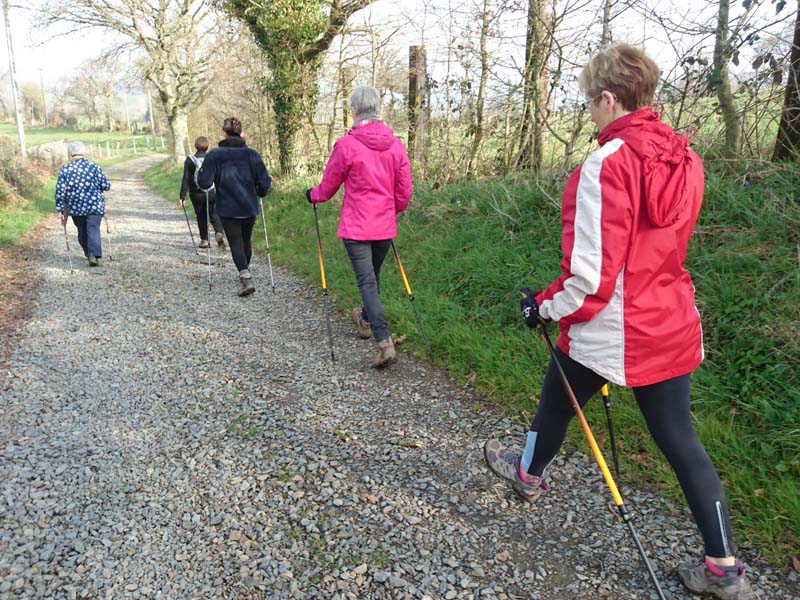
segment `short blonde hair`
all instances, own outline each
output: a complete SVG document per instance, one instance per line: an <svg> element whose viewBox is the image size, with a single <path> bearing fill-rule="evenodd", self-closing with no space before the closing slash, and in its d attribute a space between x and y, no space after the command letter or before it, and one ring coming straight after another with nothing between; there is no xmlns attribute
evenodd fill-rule
<svg viewBox="0 0 800 600"><path fill-rule="evenodd" d="M635 110L652 103L660 75L660 70L656 63L639 48L625 43L620 43L608 47L598 52L583 69L578 78L579 87L588 99L597 98L604 90L614 94L626 110Z"/></svg>

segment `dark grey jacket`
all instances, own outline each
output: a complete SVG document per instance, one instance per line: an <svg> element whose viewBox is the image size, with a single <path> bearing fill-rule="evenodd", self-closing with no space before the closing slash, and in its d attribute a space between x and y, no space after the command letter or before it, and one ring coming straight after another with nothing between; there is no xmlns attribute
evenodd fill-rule
<svg viewBox="0 0 800 600"><path fill-rule="evenodd" d="M267 196L271 186L271 179L260 155L254 150L247 147L243 139L236 137L230 137L220 141L218 148L212 150L206 157L197 178L199 187L205 189L214 184L216 189L216 213L223 218L247 218L257 216L260 211L259 197Z"/></svg>

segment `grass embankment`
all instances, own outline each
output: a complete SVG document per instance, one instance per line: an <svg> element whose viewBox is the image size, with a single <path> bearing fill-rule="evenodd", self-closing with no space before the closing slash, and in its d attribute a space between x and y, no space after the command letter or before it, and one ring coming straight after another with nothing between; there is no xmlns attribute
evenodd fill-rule
<svg viewBox="0 0 800 600"><path fill-rule="evenodd" d="M704 320L707 360L693 378L695 427L721 473L729 497L739 545L753 546L774 564L783 566L800 548L800 344L797 333L800 329L800 274L798 248L800 241L800 209L796 196L800 181L796 172L773 176L746 189L732 179L710 174L704 207L688 258ZM401 219L397 243L438 362L491 399L515 409L534 410L547 359L542 343L520 323L517 291L523 284L539 289L558 274L560 231L557 190L550 196L532 182L489 180L430 189L419 183L409 211ZM278 182L266 205L273 260L318 285L319 277L313 214L302 193L311 181ZM615 388L615 418L625 482L652 484L668 497L682 498L674 476L652 443L630 392ZM348 259L335 234L340 203L340 198L319 208L328 285L340 310L356 304L358 294ZM393 333L409 336L403 348L424 357L425 348L391 254L382 272L382 296ZM181 171L162 164L147 172L147 182L165 198L175 198ZM593 402L586 413L602 443L608 448L601 402ZM571 431L576 445L586 445L576 427ZM325 345L325 332L320 330L318 344Z"/></svg>
<svg viewBox="0 0 800 600"><path fill-rule="evenodd" d="M36 185L30 189L24 190L20 200L4 205L0 202L0 248L8 247L20 242L30 230L40 222L48 212L54 212L54 201L55 179L51 178L44 183Z"/></svg>

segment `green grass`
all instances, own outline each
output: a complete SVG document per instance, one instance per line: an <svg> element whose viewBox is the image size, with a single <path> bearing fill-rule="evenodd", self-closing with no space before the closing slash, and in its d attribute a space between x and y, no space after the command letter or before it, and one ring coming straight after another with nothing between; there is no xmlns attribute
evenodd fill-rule
<svg viewBox="0 0 800 600"><path fill-rule="evenodd" d="M693 379L695 425L721 475L728 494L739 546L754 547L773 563L784 566L788 556L800 552L800 346L798 342L800 294L800 208L796 199L800 178L796 171L775 174L748 188L723 175L709 174L704 208L689 250L688 266L693 275L704 322L707 358ZM527 180L496 179L450 185L434 190L419 182L408 213L401 217L397 244L438 363L459 379L471 382L482 394L510 410L534 411L547 359L543 345L519 322L518 289L523 285L540 288L557 276L560 256L559 185L548 191ZM266 205L273 260L319 286L314 219L303 193L311 179L278 182ZM629 390L613 388L614 412L625 482L646 485L683 502L674 476L652 443ZM348 258L335 234L341 199L318 207L328 286L335 305L345 311L359 300ZM382 298L393 333L409 336L403 348L423 358L426 352L397 269L390 255L382 273ZM179 186L180 169L157 165L146 174L147 181L162 196L173 199ZM608 449L602 403L593 401L586 412L600 442ZM579 430L573 425L571 443L586 447Z"/></svg>
<svg viewBox="0 0 800 600"><path fill-rule="evenodd" d="M28 232L42 220L46 214L54 211L54 203L55 179L50 178L45 184L30 191L26 202L20 205L0 208L0 247L9 247L20 242Z"/></svg>
<svg viewBox="0 0 800 600"><path fill-rule="evenodd" d="M32 147L58 140L79 141L89 144L95 144L109 142L113 144L126 142L130 145L130 140L136 138L138 147L143 148L148 136L153 146L153 135L133 135L127 132L112 132L78 131L64 128L34 127L29 127L24 128L26 145ZM16 125L12 123L0 123L0 136L5 136L17 140L17 132Z"/></svg>

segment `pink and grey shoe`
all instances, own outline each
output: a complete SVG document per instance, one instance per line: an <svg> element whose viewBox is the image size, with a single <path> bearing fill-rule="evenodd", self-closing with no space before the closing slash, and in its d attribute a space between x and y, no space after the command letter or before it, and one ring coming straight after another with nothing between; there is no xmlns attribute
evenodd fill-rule
<svg viewBox="0 0 800 600"><path fill-rule="evenodd" d="M678 569L678 577L685 587L694 593L723 600L756 600L758 597L751 587L742 564L738 562L734 567L721 567L703 559L696 562L686 565Z"/></svg>
<svg viewBox="0 0 800 600"><path fill-rule="evenodd" d="M484 446L484 457L488 466L493 473L503 480L509 483L514 492L522 499L528 502L534 502L541 494L550 488L539 477L522 474L521 468L521 453L505 446L498 439L489 439Z"/></svg>

